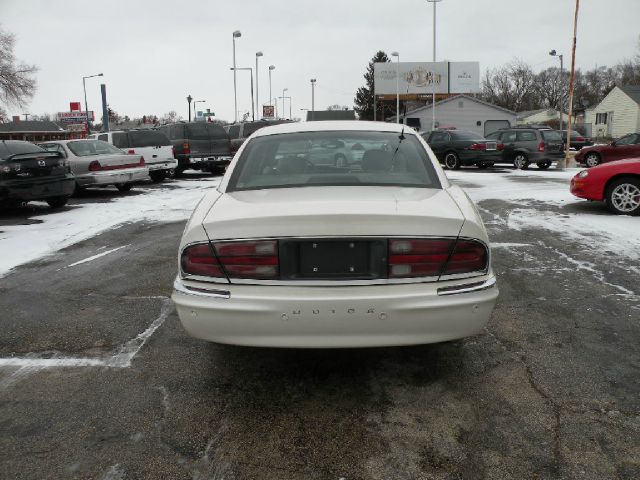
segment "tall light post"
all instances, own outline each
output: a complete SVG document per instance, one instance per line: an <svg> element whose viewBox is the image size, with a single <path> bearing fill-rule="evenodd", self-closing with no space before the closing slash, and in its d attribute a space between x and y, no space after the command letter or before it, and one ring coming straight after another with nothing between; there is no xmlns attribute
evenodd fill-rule
<svg viewBox="0 0 640 480"><path fill-rule="evenodd" d="M235 39L241 37L241 33L238 29L232 33L233 43L233 68L232 68L234 75L234 104L235 120L236 124L238 119L237 113L238 109L237 108L237 85L236 62L236 54Z"/></svg>
<svg viewBox="0 0 640 480"><path fill-rule="evenodd" d="M86 79L96 77L103 76L103 72L98 74L87 76L83 76L83 88L84 92L85 108L86 122L87 134L91 133L90 132L89 114L86 91Z"/></svg>
<svg viewBox="0 0 640 480"><path fill-rule="evenodd" d="M557 54L555 48L549 52L549 55L559 57L560 63L560 90L559 109L560 121L559 126L559 130L563 130L563 54Z"/></svg>
<svg viewBox="0 0 640 480"><path fill-rule="evenodd" d="M272 94L272 76L271 72L275 69L275 65L270 65L269 68L269 103L270 105L273 99ZM277 118L277 99L274 105L274 107L276 111L275 112L275 118Z"/></svg>
<svg viewBox="0 0 640 480"><path fill-rule="evenodd" d="M312 103L311 114L311 118L312 122L314 120L315 106L315 98L314 91L316 80L315 78L314 78L310 80L311 84L312 96Z"/></svg>
<svg viewBox="0 0 640 480"><path fill-rule="evenodd" d="M390 54L394 57L397 57L396 68L396 123L399 123L400 108L399 107L399 78L400 74L399 67L400 57L399 59L399 54L396 50Z"/></svg>
<svg viewBox="0 0 640 480"><path fill-rule="evenodd" d="M251 95L252 115L252 120L256 121L255 120L255 104L254 100L253 81L253 68L251 67L236 67L231 69L235 71L234 72L238 70L246 70L250 71L251 75ZM236 111L236 123L237 121L237 109Z"/></svg>
<svg viewBox="0 0 640 480"><path fill-rule="evenodd" d="M256 96L255 100L256 104L256 110L258 113L258 118L260 118L261 114L259 110L259 91L258 84L259 80L258 65L258 61L259 57L263 56L263 52L259 51L255 53L256 57L256 61L255 74L256 80L255 78L256 84Z"/></svg>
<svg viewBox="0 0 640 480"><path fill-rule="evenodd" d="M282 97L282 114L284 118L285 106L285 92L288 91L288 88L284 88L283 90Z"/></svg>
<svg viewBox="0 0 640 480"><path fill-rule="evenodd" d="M190 94L186 98L186 99L188 103L188 120L190 123L191 119L191 103L193 99Z"/></svg>
<svg viewBox="0 0 640 480"><path fill-rule="evenodd" d="M193 104L194 118L194 122L195 120L197 115L197 111L196 104L198 103L202 103L207 101L205 100L195 101L194 99Z"/></svg>
<svg viewBox="0 0 640 480"><path fill-rule="evenodd" d="M433 62L435 65L436 59L436 4L443 0L428 0L426 1L433 4ZM435 75L434 75L432 84L433 88L432 103L432 130L435 130L435 105L436 101L435 84Z"/></svg>

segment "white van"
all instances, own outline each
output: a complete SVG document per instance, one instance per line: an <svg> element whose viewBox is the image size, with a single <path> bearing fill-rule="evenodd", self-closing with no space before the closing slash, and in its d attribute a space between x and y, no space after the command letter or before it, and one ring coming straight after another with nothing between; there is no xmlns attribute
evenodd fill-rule
<svg viewBox="0 0 640 480"><path fill-rule="evenodd" d="M166 177L173 173L178 163L174 157L172 144L168 137L161 131L150 129L140 129L136 130L131 130L113 131L97 134L88 135L88 139L96 139L108 142L117 147L132 155L142 155L149 170L149 177L155 182L160 182Z"/></svg>

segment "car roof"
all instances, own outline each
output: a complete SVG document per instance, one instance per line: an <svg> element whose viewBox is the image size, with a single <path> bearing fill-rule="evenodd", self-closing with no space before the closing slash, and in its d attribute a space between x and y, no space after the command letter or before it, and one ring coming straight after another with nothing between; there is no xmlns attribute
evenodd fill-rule
<svg viewBox="0 0 640 480"><path fill-rule="evenodd" d="M415 130L402 124L379 122L350 120L352 121L322 121L300 122L293 122L264 127L253 134L255 137L287 133L313 132L332 131L363 131L386 132L402 132L404 127L405 133L416 134Z"/></svg>

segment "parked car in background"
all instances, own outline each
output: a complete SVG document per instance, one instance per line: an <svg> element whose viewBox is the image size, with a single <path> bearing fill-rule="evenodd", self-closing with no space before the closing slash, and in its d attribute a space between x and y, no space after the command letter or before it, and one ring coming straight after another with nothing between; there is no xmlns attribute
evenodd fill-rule
<svg viewBox="0 0 640 480"><path fill-rule="evenodd" d="M267 126L270 126L289 122L289 120L258 120L260 121L245 122L229 125L224 127L228 134L230 139L231 149L231 153L235 154L247 138L256 131Z"/></svg>
<svg viewBox="0 0 640 480"><path fill-rule="evenodd" d="M49 151L57 152L68 161L71 171L75 175L76 192L89 187L98 187L115 186L121 191L129 191L132 187L133 183L147 179L149 172L143 156L136 156L128 154L109 143L99 140L86 139L82 140L60 140L41 143L39 145Z"/></svg>
<svg viewBox="0 0 640 480"><path fill-rule="evenodd" d="M602 163L629 158L640 157L640 133L631 133L620 138L606 145L595 145L581 149L575 156L575 160L589 168Z"/></svg>
<svg viewBox="0 0 640 480"><path fill-rule="evenodd" d="M576 150L580 150L584 147L593 145L592 139L581 134L577 130L572 130L570 137L570 147ZM567 130L559 130L560 133L566 146Z"/></svg>
<svg viewBox="0 0 640 480"><path fill-rule="evenodd" d="M46 201L53 208L58 208L64 206L74 191L75 181L66 160L57 153L48 151L32 143L18 140L1 140L0 145L0 205L40 200Z"/></svg>
<svg viewBox="0 0 640 480"><path fill-rule="evenodd" d="M582 171L573 177L570 188L571 193L577 197L595 201L605 201L608 208L614 213L624 215L640 215L640 158L615 161L593 167Z"/></svg>
<svg viewBox="0 0 640 480"><path fill-rule="evenodd" d="M426 144L414 130L392 123L356 121L295 122L261 129L246 142L217 189L212 189L197 206L185 228L179 250L179 268L172 297L183 326L192 336L214 342L256 346L317 348L391 346L442 342L480 333L488 321L498 295L485 227L470 198L457 186L452 186ZM357 165L327 165L316 153L296 154L301 144L328 145L342 142L347 145L359 144L366 150Z"/></svg>
<svg viewBox="0 0 640 480"><path fill-rule="evenodd" d="M174 156L172 143L164 133L158 130L150 129L136 129L132 130L113 131L97 134L89 135L88 139L96 139L105 141L124 151L128 154L142 156L149 171L149 177L155 182L159 182L173 173L178 163Z"/></svg>
<svg viewBox="0 0 640 480"><path fill-rule="evenodd" d="M506 163L511 164L518 169L526 169L532 164L536 164L539 169L548 169L553 162L564 158L564 143L559 131L546 128L526 127L517 127L515 128L502 129L487 135L486 138L505 144L501 157L497 163Z"/></svg>
<svg viewBox="0 0 640 480"><path fill-rule="evenodd" d="M495 162L500 159L501 152L504 147L502 143L487 139L476 133L462 130L436 130L429 132L425 132L421 135L429 145L440 162L450 169L457 169L463 166L475 165L479 168L487 168L493 166Z"/></svg>
<svg viewBox="0 0 640 480"><path fill-rule="evenodd" d="M206 171L216 174L223 173L232 158L229 136L222 126L208 122L182 122L160 126L159 130L168 136L174 148L174 154L178 164L174 172L178 175L187 169Z"/></svg>

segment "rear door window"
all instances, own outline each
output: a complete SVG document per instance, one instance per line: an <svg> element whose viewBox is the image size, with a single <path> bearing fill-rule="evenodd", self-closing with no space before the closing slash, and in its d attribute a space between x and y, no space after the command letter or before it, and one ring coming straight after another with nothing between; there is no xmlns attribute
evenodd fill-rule
<svg viewBox="0 0 640 480"><path fill-rule="evenodd" d="M101 134L97 136L97 139L100 140L104 141L108 141L108 135L106 134Z"/></svg>
<svg viewBox="0 0 640 480"><path fill-rule="evenodd" d="M517 141L535 141L537 140L536 135L534 132L530 131L518 131L517 134Z"/></svg>
<svg viewBox="0 0 640 480"><path fill-rule="evenodd" d="M501 141L506 143L507 142L515 142L516 140L516 132L512 131L508 131L510 132L503 132L502 134Z"/></svg>
<svg viewBox="0 0 640 480"><path fill-rule="evenodd" d="M143 130L139 131L130 131L129 134L130 146L134 148L141 147L154 147L167 146L171 144L167 136L162 132L155 130Z"/></svg>
<svg viewBox="0 0 640 480"><path fill-rule="evenodd" d="M542 130L541 133L542 136L545 141L554 142L561 142L562 138L559 132L554 130Z"/></svg>

